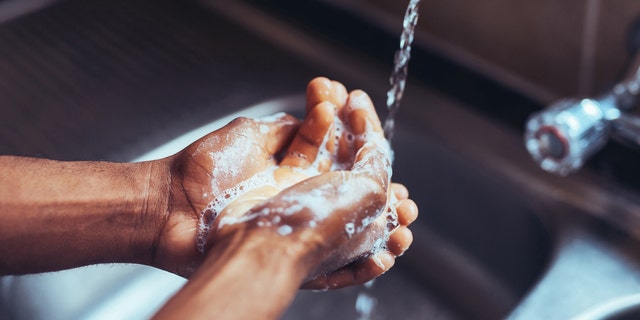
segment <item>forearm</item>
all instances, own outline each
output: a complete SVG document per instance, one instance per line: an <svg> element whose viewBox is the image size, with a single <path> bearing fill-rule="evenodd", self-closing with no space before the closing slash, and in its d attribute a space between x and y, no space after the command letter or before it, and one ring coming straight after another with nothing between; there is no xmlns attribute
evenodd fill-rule
<svg viewBox="0 0 640 320"><path fill-rule="evenodd" d="M155 235L153 219L147 213L162 207L162 197L155 196L164 184L165 191L168 185L156 163L64 162L40 159L0 156L0 274L32 273L56 270L101 262L150 262Z"/></svg>
<svg viewBox="0 0 640 320"><path fill-rule="evenodd" d="M236 234L222 240L208 252L206 259L182 290L175 295L155 316L154 320L183 318L194 319L278 319L293 299L303 279L307 275L310 265L304 261L306 249L294 242L281 240L266 232L262 235L252 235Z"/></svg>

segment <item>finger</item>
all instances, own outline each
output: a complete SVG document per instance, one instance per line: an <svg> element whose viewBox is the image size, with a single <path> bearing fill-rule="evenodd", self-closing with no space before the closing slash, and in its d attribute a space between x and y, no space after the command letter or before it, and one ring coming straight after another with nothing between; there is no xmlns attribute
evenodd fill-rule
<svg viewBox="0 0 640 320"><path fill-rule="evenodd" d="M371 144L367 144L361 147L356 154L355 161L351 170L353 173L362 174L374 180L383 188L386 197L388 197L388 188L391 176L391 164L390 149L378 143L373 143Z"/></svg>
<svg viewBox="0 0 640 320"><path fill-rule="evenodd" d="M347 113L348 124L353 134L358 135L362 135L371 132L382 133L383 130L374 106L370 98L364 91L358 90L354 90L349 95L345 106L345 110Z"/></svg>
<svg viewBox="0 0 640 320"><path fill-rule="evenodd" d="M364 159L374 160L366 164L372 172L378 171L380 173L390 168L391 162L391 151L386 143L380 121L377 115L372 102L367 94L360 90L355 90L350 93L343 112L346 119L347 129L353 136L353 141L351 147L352 151L346 152L356 152L356 156L355 160L356 164ZM362 148L368 143L370 143L367 148ZM373 155L375 159L370 159ZM339 151L345 152L343 149Z"/></svg>
<svg viewBox="0 0 640 320"><path fill-rule="evenodd" d="M364 260L355 263L353 267L354 271L354 279L356 284L362 284L376 278L391 269L395 263L395 258L390 252L383 250L376 253Z"/></svg>
<svg viewBox="0 0 640 320"><path fill-rule="evenodd" d="M200 193L206 193L211 196L229 188L240 182L249 178L258 172L275 163L273 155L281 151L292 140L299 124L298 120L288 115L281 114L257 120L244 117L238 117L223 127L195 141L178 154L189 156L186 160L197 165L191 167L189 174L199 181L193 183L204 189ZM206 186L213 188L205 191Z"/></svg>
<svg viewBox="0 0 640 320"><path fill-rule="evenodd" d="M347 99L347 92L345 87L340 83L336 81L332 81L324 77L317 77L309 82L307 89L306 114L307 114L317 105L323 102L328 101L341 108L345 103Z"/></svg>
<svg viewBox="0 0 640 320"><path fill-rule="evenodd" d="M260 119L256 122L259 124L258 129L260 134L258 135L261 143L269 154L272 155L276 154L283 150L289 143L293 137L299 125L299 120L289 115L284 115L273 118Z"/></svg>
<svg viewBox="0 0 640 320"><path fill-rule="evenodd" d="M396 198L396 199L401 200L407 199L409 196L409 192L407 188L402 184L396 183L392 183L391 186L392 191Z"/></svg>
<svg viewBox="0 0 640 320"><path fill-rule="evenodd" d="M400 201L396 207L396 211L398 216L398 222L403 226L407 226L414 222L417 219L419 210L416 204L413 200L409 199L405 199Z"/></svg>
<svg viewBox="0 0 640 320"><path fill-rule="evenodd" d="M328 171L331 164L331 159L330 155L333 151L334 146L330 130L334 122L335 105L331 102L325 101L315 106L308 114L293 140L284 158L281 162L281 165L303 168L307 168L315 162L318 156L325 157L319 165L318 170L322 172ZM330 154L320 154L323 150Z"/></svg>
<svg viewBox="0 0 640 320"><path fill-rule="evenodd" d="M391 171L391 150L387 142L384 137L381 125L372 103L367 94L359 90L355 90L349 94L349 97L344 111L346 115L348 128L354 136L355 162L352 170L358 172L362 172L380 181L386 190L388 185Z"/></svg>
<svg viewBox="0 0 640 320"><path fill-rule="evenodd" d="M332 102L338 106L338 108L342 108L345 105L348 98L348 93L344 85L341 83L337 81L332 81L333 88L334 90L334 94Z"/></svg>
<svg viewBox="0 0 640 320"><path fill-rule="evenodd" d="M380 251L365 259L348 265L328 274L315 279L304 284L302 288L307 289L336 289L365 283L383 274L391 268L395 263L395 257L390 253L386 251Z"/></svg>
<svg viewBox="0 0 640 320"><path fill-rule="evenodd" d="M387 243L387 250L397 257L402 255L410 246L413 240L413 236L411 231L405 226L399 226L392 232Z"/></svg>

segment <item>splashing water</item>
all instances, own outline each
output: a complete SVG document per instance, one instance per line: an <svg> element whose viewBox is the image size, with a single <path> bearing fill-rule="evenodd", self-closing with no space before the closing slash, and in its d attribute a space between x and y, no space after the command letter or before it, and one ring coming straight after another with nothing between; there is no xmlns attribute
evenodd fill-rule
<svg viewBox="0 0 640 320"><path fill-rule="evenodd" d="M384 133L390 143L392 141L394 129L394 118L402 99L405 88L408 71L408 64L410 57L411 45L414 38L414 32L418 19L418 6L421 0L411 0L405 13L403 24L403 30L400 39L400 49L395 53L394 62L394 68L390 77L391 88L387 93L387 107L389 112L384 124Z"/></svg>
<svg viewBox="0 0 640 320"><path fill-rule="evenodd" d="M370 320L375 306L378 300L373 296L372 288L375 281L375 280L371 280L363 285L363 289L359 293L356 299L356 311L358 316L357 320Z"/></svg>
<svg viewBox="0 0 640 320"><path fill-rule="evenodd" d="M389 112L384 124L384 133L390 145L392 140L395 126L394 118L398 110L404 93L408 71L408 63L410 59L411 44L414 38L415 27L417 23L419 14L418 7L420 0L410 0L403 21L403 29L400 39L400 49L395 53L394 60L394 67L390 79L391 88L387 93L387 107ZM377 300L373 294L373 289L374 279L364 285L357 296L356 305L356 311L358 315L358 320L370 320L374 310ZM394 220L388 218L388 229L393 228L397 226L397 213Z"/></svg>

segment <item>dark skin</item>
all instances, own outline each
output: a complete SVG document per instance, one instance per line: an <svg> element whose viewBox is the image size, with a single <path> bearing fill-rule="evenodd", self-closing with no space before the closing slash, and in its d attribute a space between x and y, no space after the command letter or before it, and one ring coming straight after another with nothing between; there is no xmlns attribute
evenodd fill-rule
<svg viewBox="0 0 640 320"><path fill-rule="evenodd" d="M239 119L195 142L177 154L168 158L140 163L67 162L6 156L0 157L0 255L0 274L19 274L51 271L97 263L129 262L150 265L190 278L189 283L155 316L159 318L277 318L288 305L299 287L316 288L335 288L365 282L383 273L391 267L396 256L402 254L411 242L411 234L407 227L417 216L417 209L403 186L389 183L384 153L365 138L355 140L355 148L347 148L346 138L339 136L335 159L350 158L360 166L360 170L330 171L330 159L321 159L320 176L300 177L291 168L305 168L315 161L324 136L331 130L335 113L354 132L382 132L373 105L357 91L348 96L341 85L320 77L310 83L308 91L308 115L303 124L288 115L268 121ZM207 237L204 256L196 249L195 242L200 212L220 193L275 165L279 188L252 190L262 198L258 206L244 195L229 205L215 221ZM382 233L390 194L395 194L399 225L390 235L384 250L371 254L368 248ZM281 208L292 208L290 198L323 188L328 191L320 195L323 206L297 208L295 214L283 214ZM344 221L362 222L366 218L376 219L354 235L346 235ZM220 224L220 218L233 216L252 217L261 212L265 214L238 223ZM340 187L355 190L350 197L338 196ZM265 221L272 221L277 215L281 224L265 226ZM275 155L286 150L285 157L278 164ZM284 235L279 230L284 224L292 230ZM350 103L358 108L343 109ZM326 107L330 101L335 108Z"/></svg>

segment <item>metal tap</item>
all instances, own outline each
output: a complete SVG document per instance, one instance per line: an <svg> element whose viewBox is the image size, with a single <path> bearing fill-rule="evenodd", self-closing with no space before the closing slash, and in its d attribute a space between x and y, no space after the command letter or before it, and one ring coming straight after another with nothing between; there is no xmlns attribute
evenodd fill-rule
<svg viewBox="0 0 640 320"><path fill-rule="evenodd" d="M552 104L543 111L533 114L528 120L526 125L525 142L527 149L534 159L544 170L561 175L567 175L581 168L587 159L602 148L612 136L640 145L640 117L635 116L630 113L637 103L640 97L640 54L637 54L626 76L608 92L598 98L570 99L563 99Z"/></svg>

